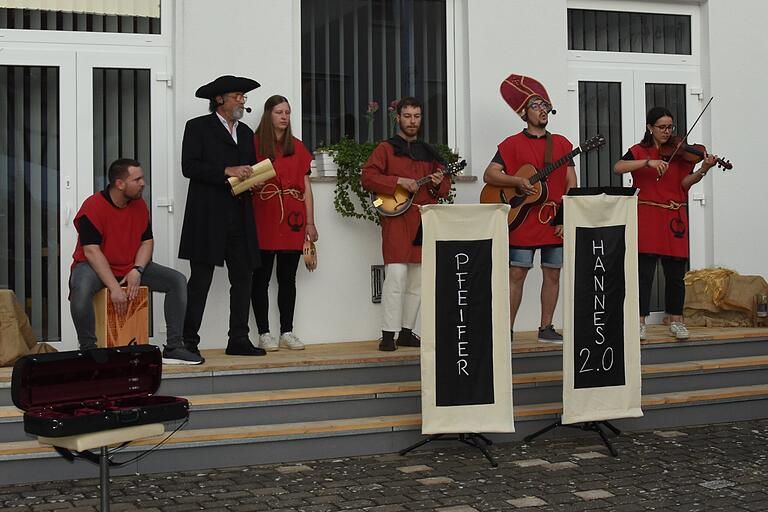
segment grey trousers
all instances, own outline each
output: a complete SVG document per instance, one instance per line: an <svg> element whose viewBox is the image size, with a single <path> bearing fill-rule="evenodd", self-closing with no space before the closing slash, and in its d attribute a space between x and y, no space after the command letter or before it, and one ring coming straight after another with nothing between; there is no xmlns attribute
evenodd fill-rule
<svg viewBox="0 0 768 512"><path fill-rule="evenodd" d="M183 346L182 329L187 301L187 292L186 279L183 274L173 269L151 262L146 267L141 279L141 285L147 285L151 292L165 293L164 309L167 332L166 346L171 347ZM69 281L70 297L70 310L77 334L80 349L90 349L96 347L95 322L95 316L92 304L93 297L100 289L105 288L104 284L92 268L86 261L76 265L72 270Z"/></svg>

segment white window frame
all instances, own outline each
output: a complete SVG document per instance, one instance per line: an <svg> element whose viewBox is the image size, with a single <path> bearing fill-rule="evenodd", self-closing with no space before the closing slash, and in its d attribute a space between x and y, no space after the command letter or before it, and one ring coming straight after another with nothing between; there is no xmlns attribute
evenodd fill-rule
<svg viewBox="0 0 768 512"><path fill-rule="evenodd" d="M678 15L686 15L691 17L691 55L686 55L622 52L568 50L568 62L603 62L607 63L636 64L700 66L702 49L701 42L701 11L699 5L694 5L655 1L617 0L610 2L603 0L568 0L567 9L581 9L607 11L648 13Z"/></svg>
<svg viewBox="0 0 768 512"><path fill-rule="evenodd" d="M132 34L105 32L93 32L71 31L10 29L0 29L0 47L10 43L28 43L36 45L50 43L67 44L154 46L160 46L167 47L171 46L173 39L174 0L161 0L161 34Z"/></svg>

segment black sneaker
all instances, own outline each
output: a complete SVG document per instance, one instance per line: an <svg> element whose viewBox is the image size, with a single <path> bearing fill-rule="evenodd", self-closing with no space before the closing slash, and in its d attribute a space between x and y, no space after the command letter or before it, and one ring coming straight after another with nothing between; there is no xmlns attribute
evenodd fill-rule
<svg viewBox="0 0 768 512"><path fill-rule="evenodd" d="M546 326L538 328L538 339L540 342L544 342L561 344L563 343L563 339L562 335L558 334L555 330L552 324Z"/></svg>
<svg viewBox="0 0 768 512"><path fill-rule="evenodd" d="M193 352L184 347L168 347L166 346L163 351L162 356L162 361L164 364L175 365L197 365L201 364L205 361L200 355Z"/></svg>
<svg viewBox="0 0 768 512"><path fill-rule="evenodd" d="M225 354L229 355L248 356L264 356L267 352L261 348L253 346L251 342L246 338L236 340L229 340L228 344L225 350Z"/></svg>
<svg viewBox="0 0 768 512"><path fill-rule="evenodd" d="M200 357L201 360L204 364L205 360L205 359L201 354L197 344L193 343L185 342L184 347L188 351Z"/></svg>

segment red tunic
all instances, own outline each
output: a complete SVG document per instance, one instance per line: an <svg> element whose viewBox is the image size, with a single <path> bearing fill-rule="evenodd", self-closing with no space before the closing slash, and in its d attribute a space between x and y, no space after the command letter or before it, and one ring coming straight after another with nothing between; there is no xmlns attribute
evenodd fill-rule
<svg viewBox="0 0 768 512"><path fill-rule="evenodd" d="M516 247L528 247L561 246L563 242L562 238L555 236L555 228L548 223L555 214L555 210L551 205L543 203L530 208L523 223L509 233L509 245ZM498 150L504 162L504 172L509 175L514 175L524 164L532 164L538 169L543 169L546 146L546 139L527 136L523 131L507 138L498 145ZM545 203L554 202L560 207L567 185L567 162L547 176L546 181L548 189L548 197ZM572 145L564 136L552 134L552 162L573 151Z"/></svg>
<svg viewBox="0 0 768 512"><path fill-rule="evenodd" d="M638 248L640 253L687 258L689 253L688 240L688 216L687 207L673 210L645 204L638 204ZM687 191L682 188L682 180L693 171L694 164L677 159L671 162L665 174L659 180L657 171L650 167L644 167L632 172L633 186L639 189L638 200L668 205L672 201L679 203L687 203ZM658 160L659 156L657 147L644 147L638 144L629 149L635 160Z"/></svg>
<svg viewBox="0 0 768 512"><path fill-rule="evenodd" d="M130 201L125 208L117 208L110 204L100 191L85 200L75 217L74 224L77 229L82 216L86 216L101 235L102 241L99 247L109 263L114 276L125 276L133 269L136 254L142 243L142 235L146 231L149 221L149 213L145 202L141 198ZM79 237L73 256L73 267L78 263L87 261Z"/></svg>
<svg viewBox="0 0 768 512"><path fill-rule="evenodd" d="M305 177L309 170L312 156L299 139L293 138L295 150L294 155L284 156L280 153L280 148L275 147L276 155L273 164L277 175L266 182L260 190L253 194L253 208L259 245L262 250L302 250L305 238L306 220L306 206L304 201L305 187ZM263 161L266 157L260 154L258 135L254 139L257 161Z"/></svg>
<svg viewBox="0 0 768 512"><path fill-rule="evenodd" d="M366 190L376 193L394 195L398 177L412 178L417 180L435 172L443 167L436 161L428 161L414 160L406 156L396 156L392 144L383 141L375 149L363 167L361 183ZM421 222L419 209L415 205L435 204L439 201L427 190L432 184L424 184L417 192L413 200L414 205L397 217L381 217L382 235L382 248L384 263L421 263L421 246L412 245ZM450 179L444 178L436 192L437 197L445 197L450 189Z"/></svg>

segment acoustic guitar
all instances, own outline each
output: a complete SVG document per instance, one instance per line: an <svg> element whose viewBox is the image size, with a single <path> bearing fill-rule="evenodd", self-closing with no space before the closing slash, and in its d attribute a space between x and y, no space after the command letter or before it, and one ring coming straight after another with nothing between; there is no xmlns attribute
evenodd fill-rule
<svg viewBox="0 0 768 512"><path fill-rule="evenodd" d="M415 193L411 193L401 186L397 185L394 195L371 193L372 206L377 210L380 215L387 217L399 216L409 209L414 199ZM448 164L441 172L444 175L452 175L457 173L465 168L466 164L465 160ZM415 181L418 187L431 182L431 177L429 175Z"/></svg>
<svg viewBox="0 0 768 512"><path fill-rule="evenodd" d="M545 178L554 171L582 152L587 152L602 147L607 142L603 135L598 135L582 143L572 151L538 171L532 164L524 164L513 176L527 178L536 190L532 195L526 195L514 187L502 187L486 184L481 191L480 198L480 203L505 203L511 206L508 218L509 230L516 229L526 218L529 210L534 206L545 202L548 198L548 190Z"/></svg>

